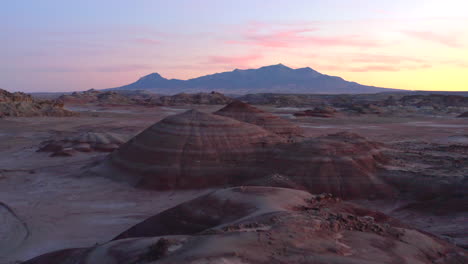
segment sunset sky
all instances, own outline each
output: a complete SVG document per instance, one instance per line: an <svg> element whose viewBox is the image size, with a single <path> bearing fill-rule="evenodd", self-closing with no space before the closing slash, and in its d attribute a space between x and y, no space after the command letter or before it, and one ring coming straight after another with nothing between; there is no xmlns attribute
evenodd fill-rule
<svg viewBox="0 0 468 264"><path fill-rule="evenodd" d="M468 1L464 0L280 0L160 0L82 0L78 1L58 0L2 1L0 11L0 88L12 91L66 91L109 88L128 84L149 73L156 72L167 78L187 79L217 72L251 68L280 63L295 68L308 66L324 74L340 76L347 80L381 87L420 90L468 91Z"/></svg>

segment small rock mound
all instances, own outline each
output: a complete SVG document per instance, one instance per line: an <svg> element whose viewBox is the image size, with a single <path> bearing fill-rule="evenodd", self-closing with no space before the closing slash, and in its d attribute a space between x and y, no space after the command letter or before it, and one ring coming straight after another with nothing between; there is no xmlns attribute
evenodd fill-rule
<svg viewBox="0 0 468 264"><path fill-rule="evenodd" d="M192 188L200 188L214 186L218 186L241 181L243 177L248 177L258 172L268 153L270 146L284 141L284 139L257 126L242 122L226 117L191 110L184 113L168 117L150 127L132 139L110 155L106 167L115 172L111 173L105 171L99 173L113 175L115 179L119 175L132 184L142 187L157 189Z"/></svg>
<svg viewBox="0 0 468 264"><path fill-rule="evenodd" d="M328 194L314 195L301 191L289 189L265 187L237 187L217 191L184 203L147 219L126 231L110 242L87 249L72 249L46 254L25 262L24 264L54 263L58 264L75 263L89 264L100 263L116 264L123 263L178 263L182 264L251 263L287 263L291 264L312 263L322 264L329 263L353 264L358 263L419 263L423 264L438 263L446 264L467 262L466 252L446 242L407 226L392 218L380 213L342 201Z"/></svg>
<svg viewBox="0 0 468 264"><path fill-rule="evenodd" d="M267 112L261 110L241 101L237 100L231 103L225 107L214 113L217 115L224 116L238 120L244 122L249 123L260 126L279 135L288 137L295 136L299 136L303 134L300 128L294 124L284 119Z"/></svg>
<svg viewBox="0 0 468 264"><path fill-rule="evenodd" d="M21 117L44 116L59 116L61 117L78 115L75 113L67 110L62 107L64 107L63 103L57 101L43 100L36 100L30 95L20 92L11 93L5 90L0 89L0 117Z"/></svg>
<svg viewBox="0 0 468 264"><path fill-rule="evenodd" d="M194 94L182 93L171 96L162 96L151 101L153 104L166 106L189 105L224 105L229 103L233 101L233 99L226 96L221 93L215 92L214 91L210 93L196 93Z"/></svg>
<svg viewBox="0 0 468 264"><path fill-rule="evenodd" d="M346 111L347 110L354 113L361 114L380 114L384 112L384 110L380 107L374 104L365 103L363 104L352 104L346 107Z"/></svg>
<svg viewBox="0 0 468 264"><path fill-rule="evenodd" d="M375 175L380 164L385 162L386 159L381 152L381 145L370 141L356 134L345 132L339 133L303 141L298 143L289 144L285 144L277 149L272 161L269 163L277 173L286 176L298 185L302 186L307 190L314 193L320 193L322 192L331 193L342 198L384 197L393 195L392 188Z"/></svg>
<svg viewBox="0 0 468 264"><path fill-rule="evenodd" d="M111 152L117 149L121 145L125 143L128 139L126 136L118 134L112 133L104 133L88 132L79 135L65 138L61 140L52 140L43 142L41 147L38 150L38 152L52 152L51 156L71 156L77 152L91 152L95 151L100 152Z"/></svg>
<svg viewBox="0 0 468 264"><path fill-rule="evenodd" d="M71 94L61 96L57 99L65 104L88 104L113 105L130 105L138 103L131 98L120 93L112 91L101 91L90 89L91 90L80 92L74 92Z"/></svg>
<svg viewBox="0 0 468 264"><path fill-rule="evenodd" d="M336 109L332 108L334 107L325 106L323 107L316 107L312 110L307 110L299 112L294 113L294 116L300 117L303 116L320 117L325 118L329 118L334 117L337 113Z"/></svg>

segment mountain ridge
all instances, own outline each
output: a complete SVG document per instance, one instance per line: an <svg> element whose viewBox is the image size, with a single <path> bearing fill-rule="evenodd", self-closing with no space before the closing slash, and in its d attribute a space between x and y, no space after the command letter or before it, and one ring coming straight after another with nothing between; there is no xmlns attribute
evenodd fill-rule
<svg viewBox="0 0 468 264"><path fill-rule="evenodd" d="M160 74L155 72L139 78L136 82L126 85L105 90L152 90L158 93L171 94L183 92L209 92L215 90L219 92L234 94L241 94L267 92L308 93L330 94L345 93L373 93L398 90L399 89L384 88L364 85L354 82L347 81L340 77L323 74L309 67L294 69L280 63L275 65L264 66L257 69L236 69L230 71L211 74L185 80L164 78Z"/></svg>

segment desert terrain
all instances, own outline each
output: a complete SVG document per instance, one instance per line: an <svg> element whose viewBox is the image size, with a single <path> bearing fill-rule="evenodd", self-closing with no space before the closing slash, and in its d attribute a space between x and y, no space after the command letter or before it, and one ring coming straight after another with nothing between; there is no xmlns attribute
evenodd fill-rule
<svg viewBox="0 0 468 264"><path fill-rule="evenodd" d="M65 251L51 258L35 259L28 263L69 263L71 258L85 263L179 263L264 263L269 259L274 263L352 263L391 263L403 255L407 256L403 263L429 263L434 260L443 263L466 263L468 205L466 197L468 166L468 119L459 116L468 109L462 106L447 108L421 106L393 105L387 101L376 107L362 104L342 108L338 103L330 109L310 102L299 107L293 103L250 103L267 120L278 117L288 123L277 122L273 128L242 115L222 114L222 110L231 100L216 105L219 100L201 102L189 100L157 100L157 104L124 103L120 100L110 103L77 101L66 97L65 109L76 114L64 116L6 116L0 119L0 233L0 263L19 263L50 252L66 249L78 249L82 251ZM163 188L157 182L145 180L146 174L135 184L120 180L111 169L103 176L101 165L106 163L132 165L132 151L143 151L143 146L123 142L135 137L150 144L154 135L145 135L142 131L168 117L169 121L154 126L152 133L173 129L174 133L185 135L182 129L170 125L199 118L202 126L218 126L225 125L227 119L243 119L232 124L233 133L265 134L253 126L274 132L261 136L271 138L266 144L286 145L272 155L279 167L267 165L268 173L277 170L276 178L288 175L288 182L268 184L263 178L235 183L217 178L205 185L186 188L183 179ZM340 175L340 191L324 185L323 189L334 194L308 193L316 187L307 180L309 165L319 161L308 158L314 155L333 159L341 155L352 164L349 168L334 162L326 166L318 165L317 174ZM167 209L186 204L194 210L206 210L208 215L225 214L225 218L203 222L202 227L169 225L171 220L194 224L200 219L184 218L187 208L167 219ZM227 211L218 211L214 208L203 209L214 200L232 196ZM165 249L152 259L141 259L141 250L155 244ZM367 173L376 186L354 185L354 181L369 180L358 176L350 181L345 178L347 174ZM212 175L203 169L203 165L183 164L194 167L187 173ZM372 168L356 167L372 152ZM201 140L217 130L199 130ZM147 219L157 222L138 229L138 224ZM120 257L110 258L113 254L131 256L133 262ZM378 244L375 252L365 253L372 243ZM251 144L242 140L237 151L247 151L243 144ZM354 221L339 220L346 212ZM393 250L388 256L381 256L387 247ZM193 114L171 119L193 109ZM341 141L350 143L340 151ZM311 227L315 233L297 229ZM113 241L119 234L126 239ZM224 148L235 148L228 141ZM213 167L217 175L225 173ZM367 188L378 190L375 196ZM382 221L376 214L386 214ZM228 187L250 185L262 187ZM309 146L300 143L310 139ZM258 257L251 249L258 248ZM147 237L138 241L134 237ZM334 227L336 221L342 224Z"/></svg>

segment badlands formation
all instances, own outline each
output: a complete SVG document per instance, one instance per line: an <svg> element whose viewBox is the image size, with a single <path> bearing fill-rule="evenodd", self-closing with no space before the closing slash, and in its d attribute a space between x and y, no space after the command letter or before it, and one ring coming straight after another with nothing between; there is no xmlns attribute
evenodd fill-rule
<svg viewBox="0 0 468 264"><path fill-rule="evenodd" d="M72 112L64 109L64 104L58 101L43 100L39 100L35 99L30 95L23 93L19 92L11 93L5 90L0 89L0 118L5 117L20 117L43 116L59 116L63 117L75 115L76 114Z"/></svg>
<svg viewBox="0 0 468 264"><path fill-rule="evenodd" d="M275 185L288 184L316 193L328 192L343 198L355 198L380 196L384 197L392 195L392 188L375 175L381 164L385 163L385 158L382 154L382 145L368 140L355 134L345 132L307 140L301 138L292 142L291 137L299 134L300 129L288 121L241 102L234 102L214 113L215 115L192 110L166 118L145 130L109 156L108 160L93 170L100 175L126 181L138 187L160 190L233 186L234 185L271 185L271 175L283 175L283 182L276 182Z"/></svg>
<svg viewBox="0 0 468 264"><path fill-rule="evenodd" d="M208 101L197 95L177 96L194 100L165 99L165 104L137 104L104 103L97 101L74 101L69 104L80 114L65 118L45 117L40 120L29 117L0 119L0 260L0 264L137 263L347 263L466 263L468 242L466 238L468 154L468 122L458 114L468 111L459 97L420 96L407 99L379 95L325 96L250 95L250 99L281 102L280 105L262 103L256 106L235 100ZM304 100L304 108L285 104L299 99ZM452 104L450 110L438 106ZM8 108L17 105L8 100ZM219 94L211 94L211 98L220 98ZM428 102L437 106L428 108Z"/></svg>

